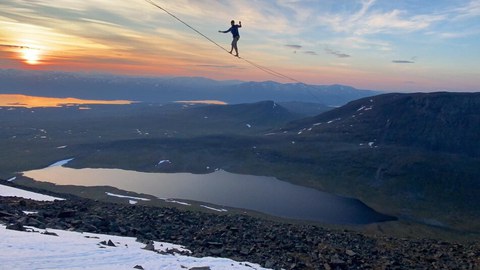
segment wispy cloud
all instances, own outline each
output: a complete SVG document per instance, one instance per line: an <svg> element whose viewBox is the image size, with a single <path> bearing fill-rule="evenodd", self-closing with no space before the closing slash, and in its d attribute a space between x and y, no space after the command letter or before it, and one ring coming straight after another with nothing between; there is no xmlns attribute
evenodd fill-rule
<svg viewBox="0 0 480 270"><path fill-rule="evenodd" d="M353 14L339 14L339 13L327 15L320 18L320 22L330 27L337 32L343 32L361 36L382 33L394 33L399 31L410 32L426 29L435 22L441 21L446 19L446 15L437 15L433 14L425 15L409 15L408 12L397 9L387 11L373 10L373 7L376 1L372 0L368 1L363 1L359 10Z"/></svg>
<svg viewBox="0 0 480 270"><path fill-rule="evenodd" d="M437 36L444 39L451 39L466 38L477 35L480 35L480 29L463 29L458 31L452 32L439 32L441 33L435 32L429 33L429 34Z"/></svg>
<svg viewBox="0 0 480 270"><path fill-rule="evenodd" d="M304 47L301 45L297 45L289 44L284 46L292 49L295 49L294 53L297 53L297 50L300 50ZM308 55L314 56L318 55L318 53L312 50L310 50L302 51L304 50L300 51L302 53Z"/></svg>
<svg viewBox="0 0 480 270"><path fill-rule="evenodd" d="M350 48L354 49L371 50L383 52L388 52L393 50L393 45L388 41L377 39L371 38L367 38L356 36L353 36L345 38L341 44L344 44Z"/></svg>
<svg viewBox="0 0 480 270"><path fill-rule="evenodd" d="M286 47L294 49L298 49L297 50L302 48L302 46L300 45L293 45L289 44L284 46L286 46Z"/></svg>
<svg viewBox="0 0 480 270"><path fill-rule="evenodd" d="M392 60L392 63L403 64L411 64L415 63L414 61L406 60Z"/></svg>
<svg viewBox="0 0 480 270"><path fill-rule="evenodd" d="M478 20L480 17L480 0L471 0L468 2L461 6L444 11L443 14L448 18L445 27L434 30L428 33L429 35L439 37L443 39L450 39L467 38L473 36L480 35L480 27L478 27ZM471 25L473 27L468 27ZM464 23L469 22L466 24Z"/></svg>
<svg viewBox="0 0 480 270"><path fill-rule="evenodd" d="M200 67L205 67L210 68L223 69L227 68L228 69L244 69L234 65L220 65L204 64L199 64L195 66Z"/></svg>
<svg viewBox="0 0 480 270"><path fill-rule="evenodd" d="M219 44L230 49L231 36L217 33L228 28L231 20L242 21L240 48L241 55L279 71L294 74L311 81L333 82L347 78L368 84L365 74L389 73L388 65L412 64L412 70L417 67L418 60L407 57L413 52L420 54L425 67L441 66L453 74L460 75L466 70L475 74L463 76L470 78L470 85L478 85L478 69L478 58L480 6L480 0L396 1L366 0L274 0L270 1L248 0L225 1L213 0L183 0L169 1L153 0ZM142 0L120 1L98 0L7 0L0 3L0 51L3 63L13 66L21 62L21 50L28 48L39 48L43 63L51 69L92 70L98 69L136 73L146 72L150 74L204 75L210 77L256 80L271 77L231 57L219 57L219 49L190 29L165 13ZM318 71L328 66L332 76L317 76ZM436 85L439 81L435 74L428 74L432 79ZM318 54L327 54L328 57L312 57ZM418 86L424 83L414 78L404 78L418 81ZM305 61L308 57L316 61ZM434 71L422 69L426 73ZM369 80L377 80L372 75Z"/></svg>
<svg viewBox="0 0 480 270"><path fill-rule="evenodd" d="M0 44L0 47L12 48L23 49L36 49L28 46L18 45L4 44Z"/></svg>
<svg viewBox="0 0 480 270"><path fill-rule="evenodd" d="M314 51L305 51L302 53L309 55L319 55Z"/></svg>
<svg viewBox="0 0 480 270"><path fill-rule="evenodd" d="M400 59L392 60L392 63L401 64L414 64L418 58L417 56L414 56L409 59L410 60Z"/></svg>
<svg viewBox="0 0 480 270"><path fill-rule="evenodd" d="M409 17L406 14L406 12L398 10L394 10L388 13L372 14L365 18L365 22L358 27L355 31L356 34L363 34L386 33L394 33L398 31L403 31L408 32L417 31L421 30L426 29L430 26L435 22L441 21L445 19L445 16L441 15L421 15Z"/></svg>
<svg viewBox="0 0 480 270"><path fill-rule="evenodd" d="M469 3L464 6L457 8L453 9L454 15L453 19L456 20L460 20L472 18L480 16L480 0L471 0Z"/></svg>
<svg viewBox="0 0 480 270"><path fill-rule="evenodd" d="M330 54L335 56L339 58L347 58L351 57L351 55L337 51L333 50L329 48L326 48L324 49L327 54Z"/></svg>

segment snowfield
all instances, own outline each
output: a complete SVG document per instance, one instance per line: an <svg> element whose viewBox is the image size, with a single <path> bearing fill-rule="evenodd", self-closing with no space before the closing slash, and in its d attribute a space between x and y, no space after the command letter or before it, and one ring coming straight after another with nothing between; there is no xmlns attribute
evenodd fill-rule
<svg viewBox="0 0 480 270"><path fill-rule="evenodd" d="M33 200L42 201L44 201L64 200L64 199L32 192L12 187L3 185L0 184L0 196L13 196L20 197Z"/></svg>
<svg viewBox="0 0 480 270"><path fill-rule="evenodd" d="M67 159L56 162L48 166L48 167L52 167L61 166L65 165L74 159L75 158L69 158L71 159Z"/></svg>
<svg viewBox="0 0 480 270"><path fill-rule="evenodd" d="M15 269L19 270L44 269L93 269L104 270L113 269L117 270L128 269L152 269L175 270L195 269L216 270L225 269L240 270L265 269L256 264L245 262L237 262L230 259L209 257L199 258L186 255L192 252L179 245L161 242L153 242L153 248L145 249L146 244L137 242L135 238L100 234L74 232L70 231L49 229L46 230L28 227L28 231L7 230L5 225L0 224L0 269ZM50 201L62 199L7 186L0 185L0 196L16 196L35 200ZM27 213L34 213L27 211L23 211Z"/></svg>
<svg viewBox="0 0 480 270"><path fill-rule="evenodd" d="M133 269L137 265L147 269L183 270L198 267L208 267L212 270L221 269L265 269L256 264L237 262L229 259L208 257L198 258L183 255L161 254L173 250L188 251L183 247L166 243L154 242L155 251L142 249L147 245L137 242L136 238L87 233L72 232L60 230L46 230L50 233L54 233L59 236L42 234L46 231L33 228L34 232L26 232L7 230L4 225L0 225L0 255L1 269L92 269L102 270L107 269ZM109 246L100 242L108 243L109 239L115 246Z"/></svg>

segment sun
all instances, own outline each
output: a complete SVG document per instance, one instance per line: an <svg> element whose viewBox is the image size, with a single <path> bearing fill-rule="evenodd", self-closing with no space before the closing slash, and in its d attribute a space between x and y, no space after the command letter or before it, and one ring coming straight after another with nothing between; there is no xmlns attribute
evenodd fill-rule
<svg viewBox="0 0 480 270"><path fill-rule="evenodd" d="M36 49L28 48L22 48L21 54L22 52L22 57L27 64L34 65L39 64L40 56L40 50Z"/></svg>

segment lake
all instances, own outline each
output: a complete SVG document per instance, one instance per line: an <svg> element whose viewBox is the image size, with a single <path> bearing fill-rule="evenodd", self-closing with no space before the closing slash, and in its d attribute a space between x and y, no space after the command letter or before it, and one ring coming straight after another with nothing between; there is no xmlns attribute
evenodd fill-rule
<svg viewBox="0 0 480 270"><path fill-rule="evenodd" d="M60 98L48 97L30 96L18 94L0 94L0 107L24 107L28 108L43 107L57 107L77 105L93 105L97 104L114 105L121 105L132 104L132 101L122 100L88 100L73 98Z"/></svg>
<svg viewBox="0 0 480 270"><path fill-rule="evenodd" d="M334 224L365 224L384 221L393 219L393 217L380 214L356 199L342 197L285 182L272 177L233 174L221 170L208 174L174 173L149 173L116 169L76 169L64 167L65 162L61 162L43 169L22 172L24 175L38 181L44 181L62 185L97 186L111 186L124 190L152 195L162 199L190 200L209 203L216 205L252 210L275 216L301 220L315 221Z"/></svg>

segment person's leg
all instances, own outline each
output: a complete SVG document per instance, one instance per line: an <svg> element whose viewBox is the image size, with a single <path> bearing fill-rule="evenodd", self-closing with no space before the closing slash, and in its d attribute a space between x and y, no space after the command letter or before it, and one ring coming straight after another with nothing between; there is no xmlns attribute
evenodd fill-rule
<svg viewBox="0 0 480 270"><path fill-rule="evenodd" d="M235 37L234 39L233 37L231 44L231 49L229 53L232 54L233 51L236 45Z"/></svg>
<svg viewBox="0 0 480 270"><path fill-rule="evenodd" d="M237 43L239 39L239 37L235 37L232 42L232 46L234 50L235 48L236 56L239 56L238 51Z"/></svg>

